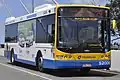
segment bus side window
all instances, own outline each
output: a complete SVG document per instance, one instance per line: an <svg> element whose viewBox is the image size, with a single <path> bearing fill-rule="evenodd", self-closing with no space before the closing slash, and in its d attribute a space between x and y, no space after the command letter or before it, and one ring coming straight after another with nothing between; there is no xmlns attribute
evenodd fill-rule
<svg viewBox="0 0 120 80"><path fill-rule="evenodd" d="M50 24L49 26L48 24L48 31L49 37L48 42L53 43L54 42L55 30L55 25L54 24Z"/></svg>

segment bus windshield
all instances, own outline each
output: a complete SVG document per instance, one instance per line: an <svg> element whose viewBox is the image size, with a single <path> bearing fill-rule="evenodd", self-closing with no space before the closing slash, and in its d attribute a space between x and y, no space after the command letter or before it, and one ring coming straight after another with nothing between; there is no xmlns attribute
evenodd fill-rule
<svg viewBox="0 0 120 80"><path fill-rule="evenodd" d="M58 16L58 45L57 45L59 49L64 50L62 51L73 52L79 52L90 51L94 52L93 49L96 49L94 50L101 52L99 51L103 51L104 44L103 46L102 42L102 38L104 38L104 36L102 32L103 22L105 19L103 18L107 17L107 14L102 12L106 12L105 11L104 9L99 10L98 9L90 8L91 9L85 8L61 8ZM97 11L98 10L98 12L101 11L101 12L98 17L98 15ZM82 11L87 11L85 12ZM87 14L84 14L85 13Z"/></svg>

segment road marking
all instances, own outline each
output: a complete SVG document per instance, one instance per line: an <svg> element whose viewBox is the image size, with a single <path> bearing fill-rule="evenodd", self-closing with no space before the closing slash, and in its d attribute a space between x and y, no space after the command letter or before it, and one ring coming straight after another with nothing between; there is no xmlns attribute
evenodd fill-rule
<svg viewBox="0 0 120 80"><path fill-rule="evenodd" d="M97 71L106 73L111 74L120 74L118 73L109 71L97 70L93 70L92 68L92 71Z"/></svg>
<svg viewBox="0 0 120 80"><path fill-rule="evenodd" d="M0 65L14 69L28 74L42 78L48 80L53 80L51 79L43 76L37 75L39 74L32 73L28 71L20 69L17 68L6 64L0 63Z"/></svg>

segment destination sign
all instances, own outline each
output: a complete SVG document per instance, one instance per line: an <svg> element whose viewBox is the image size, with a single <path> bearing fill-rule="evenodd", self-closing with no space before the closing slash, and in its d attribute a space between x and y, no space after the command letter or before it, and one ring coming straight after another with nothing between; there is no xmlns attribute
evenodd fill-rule
<svg viewBox="0 0 120 80"><path fill-rule="evenodd" d="M71 8L67 7L63 7L65 8L60 8L59 11L60 15L59 13L59 16L66 16L70 17L68 16L75 17L107 17L108 13L108 10L99 8L89 8L85 7L87 8L79 7L73 7Z"/></svg>

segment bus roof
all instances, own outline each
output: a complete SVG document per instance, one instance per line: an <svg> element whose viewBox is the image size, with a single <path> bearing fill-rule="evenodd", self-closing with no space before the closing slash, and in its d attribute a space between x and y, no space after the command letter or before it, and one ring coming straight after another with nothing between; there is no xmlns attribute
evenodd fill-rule
<svg viewBox="0 0 120 80"><path fill-rule="evenodd" d="M22 16L15 18L14 19L10 17L6 19L5 24L6 25L17 23L28 20L40 17L52 14L56 13L55 12L55 10L56 6L54 5L53 4L50 8L50 5L47 6L46 4L44 8L43 4L42 6L35 8L34 12L35 11L36 12L32 13ZM37 9L38 9L38 10L37 11Z"/></svg>
<svg viewBox="0 0 120 80"><path fill-rule="evenodd" d="M64 4L60 5L62 4L56 6L54 5L50 5L52 6L45 4L47 5L43 4L45 5L41 5L40 7L37 7L34 13L32 13L22 16L15 18L7 18L5 22L5 25L7 25L20 22L32 19L37 18L39 17L48 15L56 13L55 12L56 8L63 7L89 7L98 8L111 9L109 7L101 6L87 5L73 4ZM37 9L38 9L38 10L37 11Z"/></svg>

